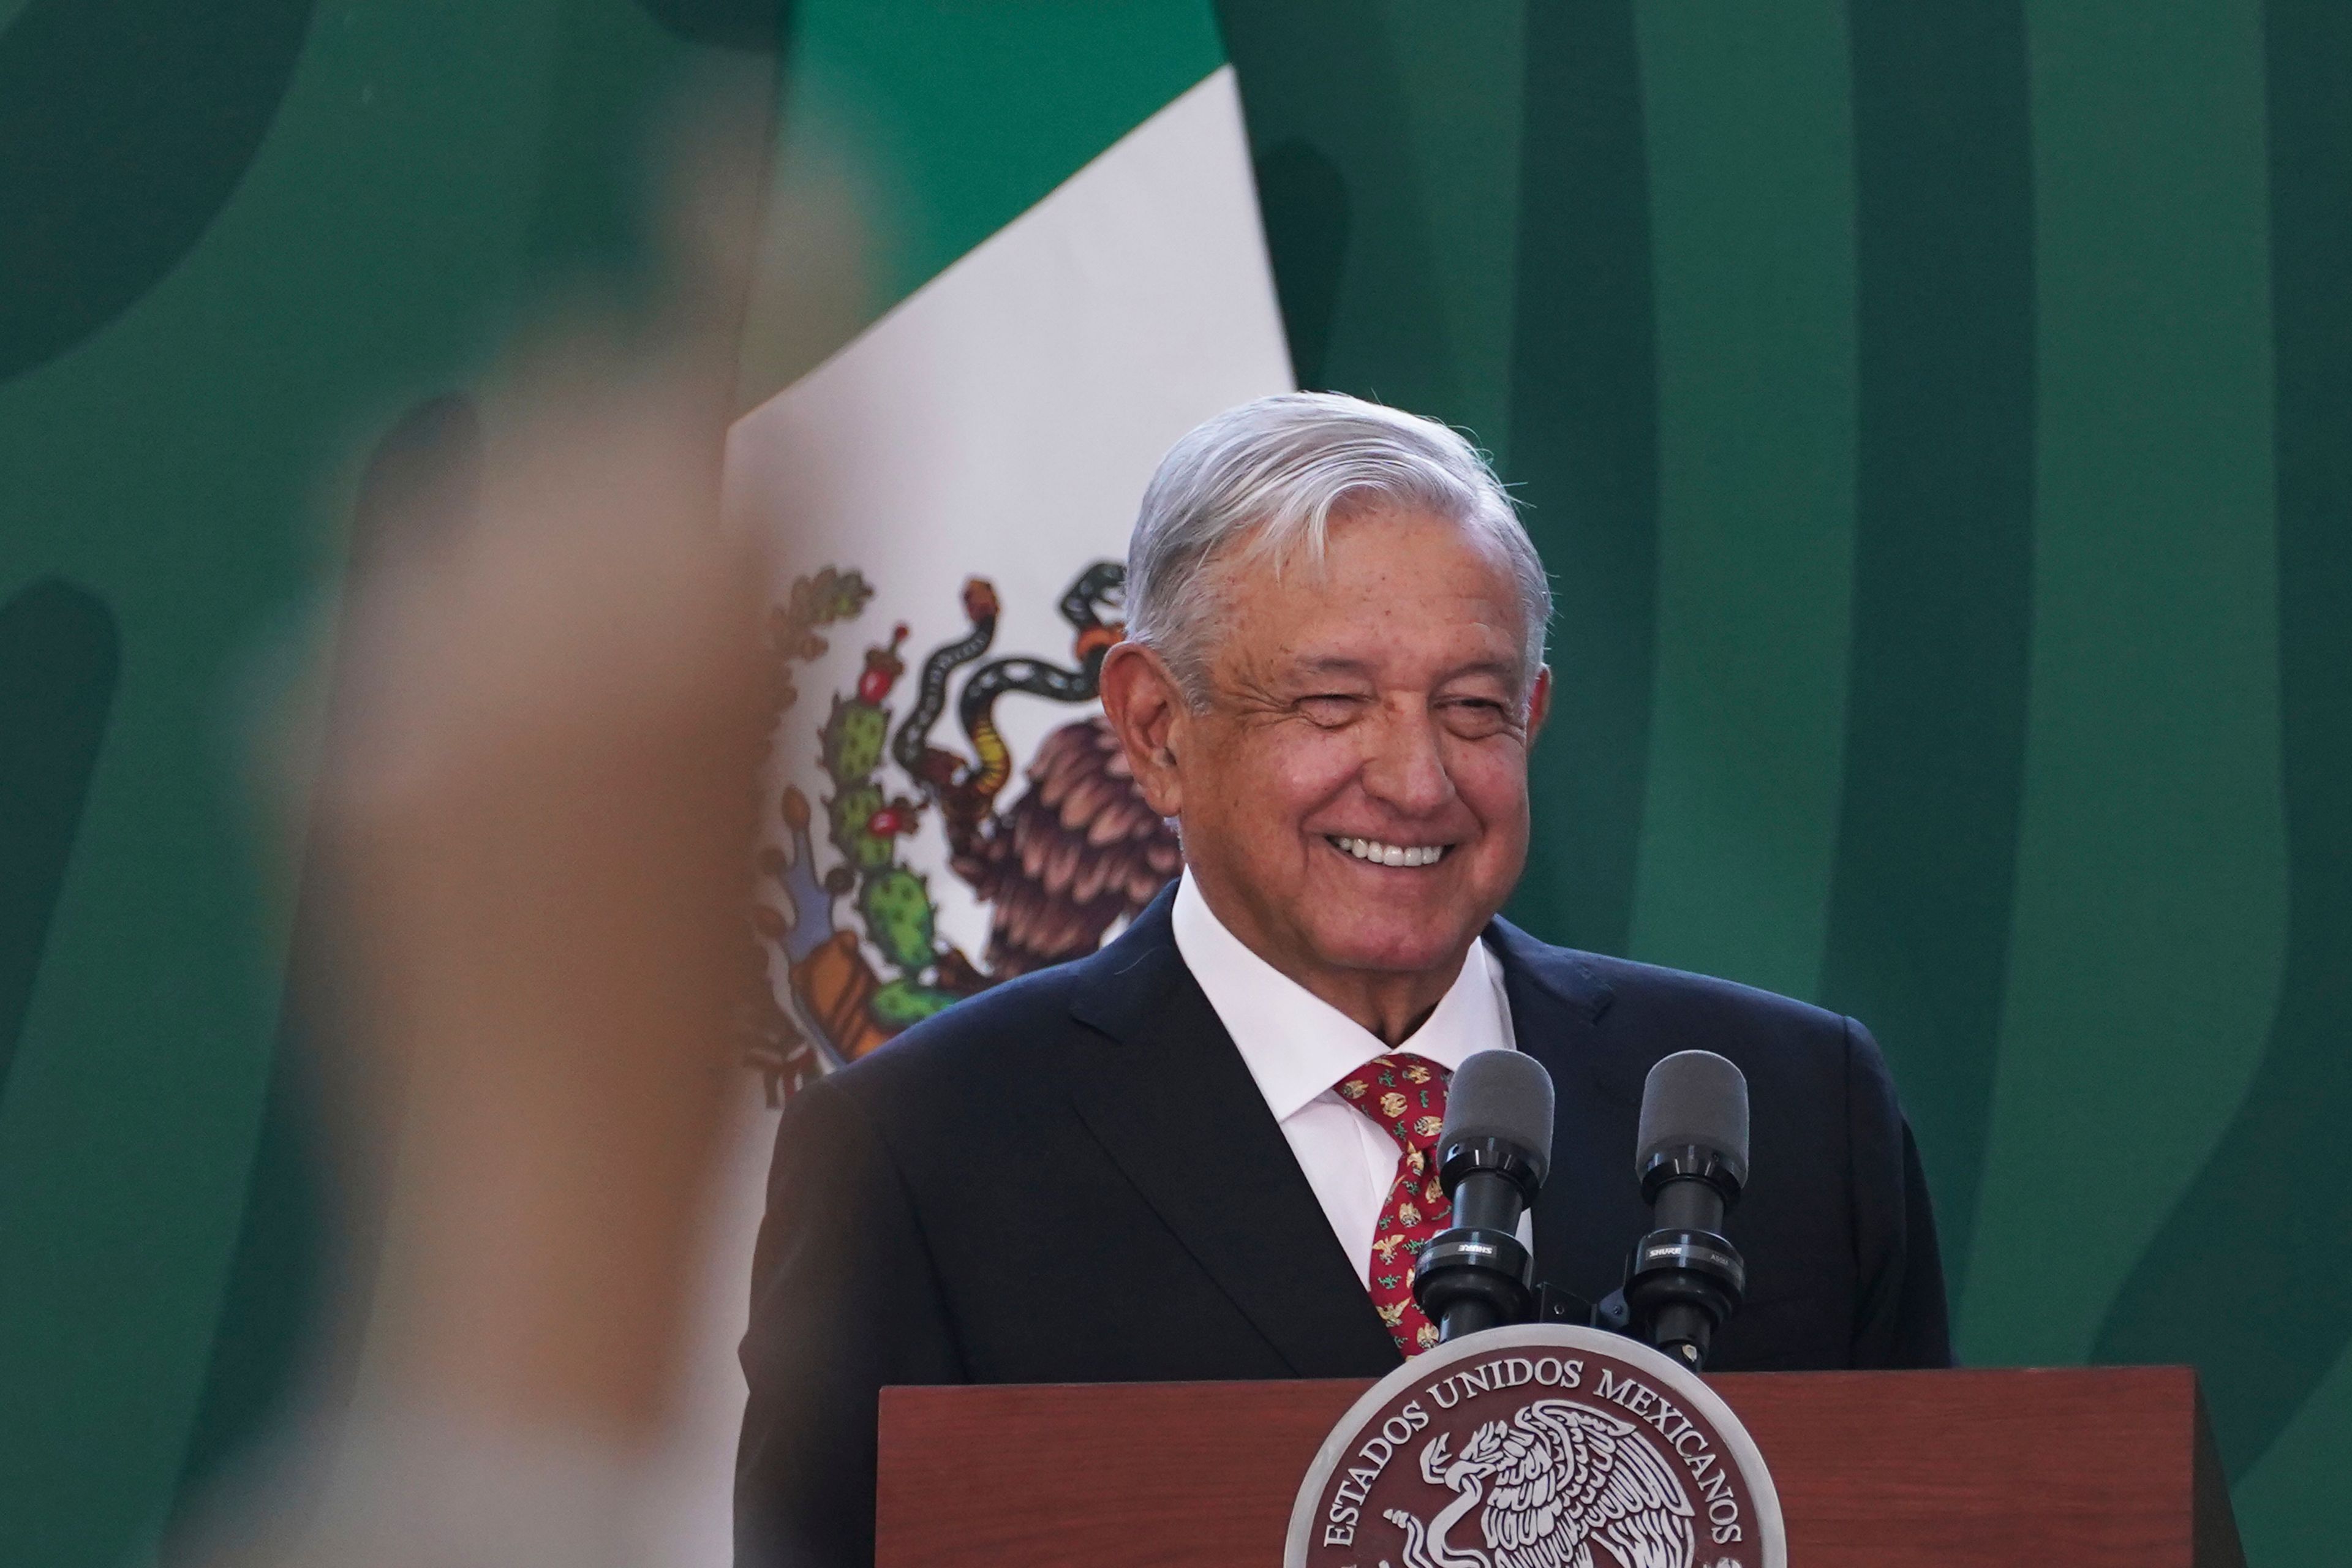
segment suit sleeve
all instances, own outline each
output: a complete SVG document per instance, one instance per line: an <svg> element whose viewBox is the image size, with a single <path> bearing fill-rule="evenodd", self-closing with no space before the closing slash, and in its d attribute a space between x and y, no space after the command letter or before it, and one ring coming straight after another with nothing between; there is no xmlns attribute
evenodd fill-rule
<svg viewBox="0 0 2352 1568"><path fill-rule="evenodd" d="M1932 1205L1917 1149L1878 1046L1863 1025L1845 1019L1852 1191L1859 1281L1850 1365L1860 1368L1946 1367L1953 1364L1944 1279Z"/></svg>
<svg viewBox="0 0 2352 1568"><path fill-rule="evenodd" d="M866 1568L874 1552L877 1397L885 1384L967 1382L906 1182L856 1097L820 1079L799 1093L782 1118L753 1268L750 1325L740 1352L749 1394L737 1464L735 1507L736 1568Z"/></svg>

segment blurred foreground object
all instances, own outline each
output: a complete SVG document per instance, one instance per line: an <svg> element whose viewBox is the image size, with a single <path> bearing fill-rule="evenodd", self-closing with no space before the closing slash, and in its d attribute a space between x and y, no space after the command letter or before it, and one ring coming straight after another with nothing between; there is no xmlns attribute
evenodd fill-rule
<svg viewBox="0 0 2352 1568"><path fill-rule="evenodd" d="M757 557L714 525L719 405L687 363L631 369L570 349L529 371L489 409L473 516L398 518L355 587L341 700L330 715L313 823L313 853L324 856L348 966L346 1022L362 1042L362 1104L397 1110L395 1165L366 1369L452 1403L632 1439L655 1419L693 1207L722 1100L743 937L751 791L761 735Z"/></svg>
<svg viewBox="0 0 2352 1568"><path fill-rule="evenodd" d="M718 489L755 186L722 160L701 160L671 223L685 253L673 316L633 338L578 328L526 350L480 402L428 405L378 458L354 548L339 651L321 661L287 755L315 759L315 778L286 802L306 805L310 939L353 1240L339 1339L312 1405L184 1555L201 1563L636 1563L660 1558L649 1463L670 1418L714 1163L740 1097L738 1027L763 982L748 921L754 794L771 711L759 617L768 563L759 542L720 531Z"/></svg>

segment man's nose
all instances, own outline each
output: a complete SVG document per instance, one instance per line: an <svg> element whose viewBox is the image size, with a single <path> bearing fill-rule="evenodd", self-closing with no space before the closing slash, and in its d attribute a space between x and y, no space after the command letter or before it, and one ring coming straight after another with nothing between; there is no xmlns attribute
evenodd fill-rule
<svg viewBox="0 0 2352 1568"><path fill-rule="evenodd" d="M1455 792L1444 762L1440 735L1433 716L1426 710L1402 711L1391 708L1384 711L1363 771L1364 787L1375 799L1402 814L1417 816L1431 814L1451 802Z"/></svg>

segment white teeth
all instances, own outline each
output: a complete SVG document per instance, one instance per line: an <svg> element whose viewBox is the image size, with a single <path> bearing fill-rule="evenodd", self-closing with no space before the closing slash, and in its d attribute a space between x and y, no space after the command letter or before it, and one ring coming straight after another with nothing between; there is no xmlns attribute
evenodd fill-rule
<svg viewBox="0 0 2352 1568"><path fill-rule="evenodd" d="M1353 837L1333 837L1329 841L1353 857L1369 862L1391 867L1412 868L1435 864L1444 855L1447 847L1439 845L1405 847Z"/></svg>

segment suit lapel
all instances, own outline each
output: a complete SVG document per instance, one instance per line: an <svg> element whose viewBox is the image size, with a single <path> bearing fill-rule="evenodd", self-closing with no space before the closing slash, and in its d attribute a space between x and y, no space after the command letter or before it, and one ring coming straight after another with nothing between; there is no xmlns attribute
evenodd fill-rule
<svg viewBox="0 0 2352 1568"><path fill-rule="evenodd" d="M1176 948L1165 894L1112 946L1087 962L1096 971L1079 989L1072 1011L1108 1039L1080 1042L1070 1075L1076 1109L1100 1143L1202 1268L1300 1377L1373 1375L1399 1363L1399 1355L1243 1059Z"/></svg>
<svg viewBox="0 0 2352 1568"><path fill-rule="evenodd" d="M1517 1047L1544 1064L1553 1079L1556 1100L1551 1170L1536 1205L1534 1229L1537 1277L1593 1300L1619 1287L1626 1251L1649 1226L1633 1168L1642 1079L1647 1061L1633 1062L1608 1023L1612 994L1605 980L1579 953L1547 946L1500 920L1490 924L1486 939L1500 959Z"/></svg>

